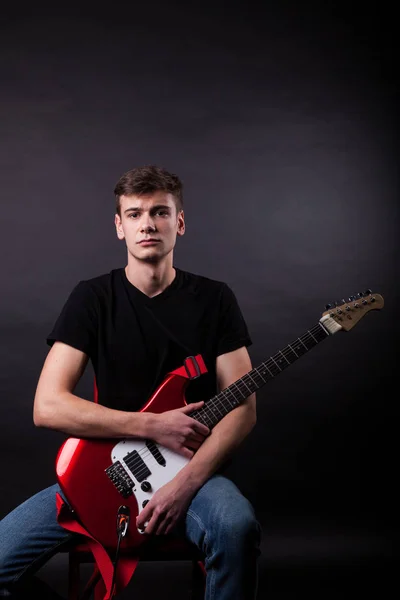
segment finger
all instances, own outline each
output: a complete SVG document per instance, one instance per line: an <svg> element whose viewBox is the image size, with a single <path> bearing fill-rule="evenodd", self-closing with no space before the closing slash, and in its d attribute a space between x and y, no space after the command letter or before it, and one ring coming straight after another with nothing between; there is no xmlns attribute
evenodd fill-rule
<svg viewBox="0 0 400 600"><path fill-rule="evenodd" d="M188 414L195 411L196 410L200 409L204 404L204 401L199 401L201 402L190 403L180 409L184 414Z"/></svg>
<svg viewBox="0 0 400 600"><path fill-rule="evenodd" d="M205 436L195 432L193 432L188 435L187 440L190 442L198 443L200 444L204 441L205 437Z"/></svg>
<svg viewBox="0 0 400 600"><path fill-rule="evenodd" d="M166 532L168 525L169 527L170 520L166 519L163 519L163 520L159 522L157 529L155 533L157 535L164 535Z"/></svg>
<svg viewBox="0 0 400 600"><path fill-rule="evenodd" d="M191 450L198 450L198 449L202 444L202 442L200 442L192 440L188 440L185 447L190 449Z"/></svg>
<svg viewBox="0 0 400 600"><path fill-rule="evenodd" d="M205 437L200 437L202 438L196 439L190 438L186 441L185 446L186 447L190 449L194 449L197 450L203 443L205 439Z"/></svg>
<svg viewBox="0 0 400 600"><path fill-rule="evenodd" d="M204 437L208 436L210 432L210 430L207 426L203 424L198 421L194 420L194 422L193 429L198 433Z"/></svg>
<svg viewBox="0 0 400 600"><path fill-rule="evenodd" d="M174 521L170 521L165 530L165 533L163 534L167 535L174 531L175 525Z"/></svg>
<svg viewBox="0 0 400 600"><path fill-rule="evenodd" d="M153 513L149 521L145 527L145 533L149 535L153 534L156 531L158 527L158 519L157 514Z"/></svg>
<svg viewBox="0 0 400 600"><path fill-rule="evenodd" d="M136 518L136 525L138 529L144 529L146 522L147 522L151 519L153 510L152 506L149 502L148 504L139 514Z"/></svg>
<svg viewBox="0 0 400 600"><path fill-rule="evenodd" d="M185 458L190 459L193 457L194 453L193 451L188 448L183 446L178 451L179 453L185 457Z"/></svg>

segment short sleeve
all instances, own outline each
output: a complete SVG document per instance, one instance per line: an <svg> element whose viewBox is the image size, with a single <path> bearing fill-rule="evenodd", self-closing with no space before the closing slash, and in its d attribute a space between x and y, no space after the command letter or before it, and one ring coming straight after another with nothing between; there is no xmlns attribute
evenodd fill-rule
<svg viewBox="0 0 400 600"><path fill-rule="evenodd" d="M57 341L67 344L91 356L96 346L96 338L98 317L97 304L98 304L96 295L87 282L81 281L75 286L64 305L56 321L52 330L46 338L47 344L51 346Z"/></svg>
<svg viewBox="0 0 400 600"><path fill-rule="evenodd" d="M243 346L249 347L252 343L245 320L234 293L228 285L224 283L222 289L220 300L220 306L218 326L217 356L233 351Z"/></svg>

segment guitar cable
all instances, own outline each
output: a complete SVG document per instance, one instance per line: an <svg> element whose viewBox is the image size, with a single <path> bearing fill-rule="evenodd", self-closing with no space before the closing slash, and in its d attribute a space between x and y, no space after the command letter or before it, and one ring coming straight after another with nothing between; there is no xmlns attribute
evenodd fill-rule
<svg viewBox="0 0 400 600"><path fill-rule="evenodd" d="M130 518L130 510L128 506L121 505L118 510L116 520L116 530L118 538L117 543L116 551L113 564L113 575L111 589L111 594L110 598L114 597L116 592L115 585L117 563L119 558L120 545L121 541L125 536L127 532L129 524Z"/></svg>

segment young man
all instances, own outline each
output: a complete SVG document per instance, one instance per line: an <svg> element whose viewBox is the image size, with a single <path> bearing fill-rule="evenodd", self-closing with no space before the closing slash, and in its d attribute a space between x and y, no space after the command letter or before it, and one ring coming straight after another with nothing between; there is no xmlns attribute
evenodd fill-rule
<svg viewBox="0 0 400 600"><path fill-rule="evenodd" d="M115 186L116 208L115 225L118 238L126 243L127 266L79 283L71 293L47 339L50 349L39 378L34 403L34 422L36 426L58 430L76 438L137 438L150 439L190 459L170 481L157 490L139 515L135 524L145 535L158 536L180 530L204 552L207 572L206 599L249 600L256 597L260 528L251 505L231 481L219 473L226 460L250 432L256 421L256 402L253 394L232 410L211 429L190 415L207 401L252 369L247 347L251 342L246 325L233 293L226 284L183 271L174 266L173 253L177 237L185 233L181 180L177 176L155 166L146 166L127 171ZM55 494L60 488L54 485L29 499L4 518L0 525L0 588L14 597L24 597L22 590L32 583L31 573L60 548L71 535L56 522ZM208 372L189 383L186 394L187 406L157 414L139 411L169 372L181 366L188 355L202 355ZM90 359L93 365L98 392L98 404L76 396L74 390Z"/></svg>

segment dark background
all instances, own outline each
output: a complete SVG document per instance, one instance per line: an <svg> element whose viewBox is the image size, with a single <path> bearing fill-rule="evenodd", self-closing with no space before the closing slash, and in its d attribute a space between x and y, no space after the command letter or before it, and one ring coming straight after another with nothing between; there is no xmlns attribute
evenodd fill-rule
<svg viewBox="0 0 400 600"><path fill-rule="evenodd" d="M358 591L376 586L383 595L392 558L396 475L394 458L396 374L399 231L396 27L390 3L367 5L351 3L152 3L145 4L82 5L77 10L42 5L31 11L8 11L2 15L0 46L2 127L1 143L2 187L1 402L0 406L2 465L0 512L2 516L31 494L54 482L54 457L65 436L33 427L32 406L37 380L48 349L44 340L74 284L125 264L125 248L114 234L114 185L123 172L138 165L157 164L179 174L184 183L187 235L176 244L175 265L228 283L238 297L253 340L250 353L255 366L318 322L327 302L344 299L368 288L385 296L384 310L369 313L351 332L331 337L258 392L258 422L230 468L230 475L252 501L264 530L259 596L298 598L305 593L344 598L350 579ZM90 368L78 386L80 394L90 399L92 378ZM59 586L61 574L50 567L43 573Z"/></svg>

